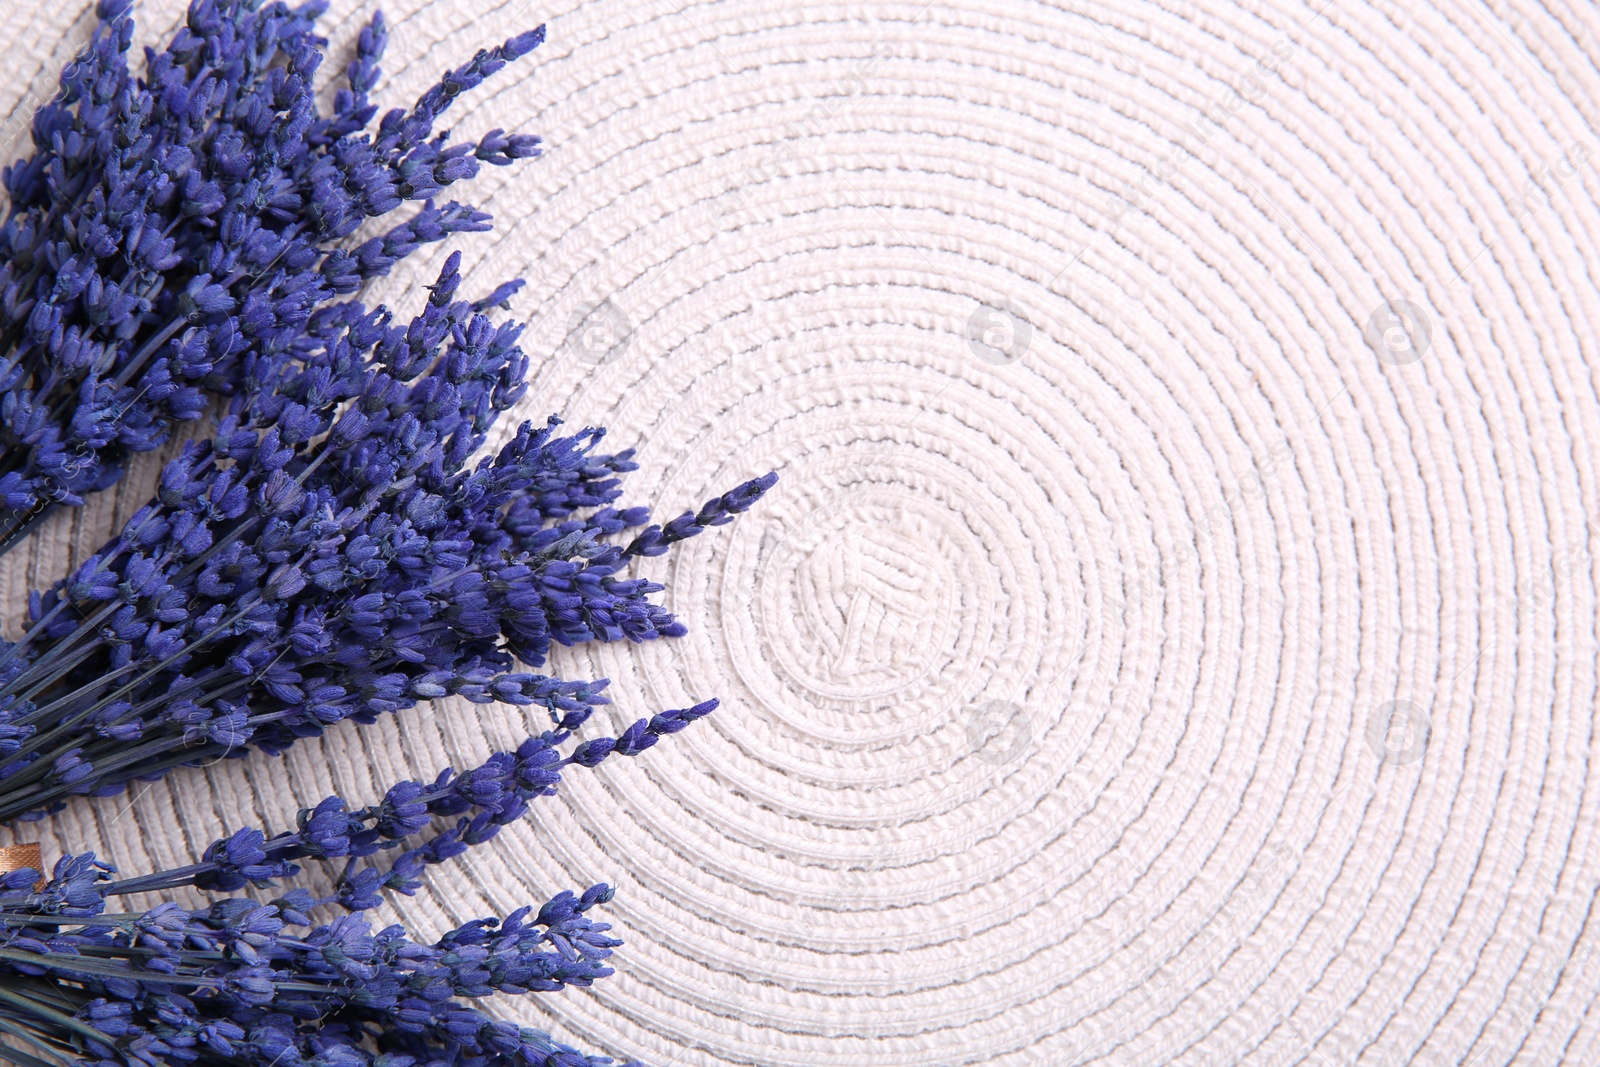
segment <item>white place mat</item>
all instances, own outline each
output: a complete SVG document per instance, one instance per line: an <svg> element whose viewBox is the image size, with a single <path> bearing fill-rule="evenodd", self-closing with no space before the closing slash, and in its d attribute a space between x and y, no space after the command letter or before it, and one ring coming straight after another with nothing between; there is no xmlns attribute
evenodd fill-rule
<svg viewBox="0 0 1600 1067"><path fill-rule="evenodd" d="M546 158L487 172L465 193L498 216L495 233L458 241L472 288L520 275L537 378L526 416L603 424L642 455L627 498L669 515L773 467L783 480L753 514L645 567L692 630L679 641L585 649L557 658L558 674L611 678L617 722L714 694L725 706L642 758L571 776L560 797L392 910L418 934L606 879L620 888L605 914L626 940L614 976L590 991L495 1001L497 1009L593 1049L666 1067L1066 1067L1071 1064L1586 1064L1600 1062L1595 750L1597 438L1597 13L1590 4L1331 2L841 4L395 0L381 105L409 104L445 67L542 20L550 41L451 113L463 136L501 126L546 137ZM334 789L367 801L391 780L469 764L531 728L517 708L449 703L266 759L216 765L19 830L51 854L93 848L131 871L184 862L225 826L285 822ZM89 29L87 0L10 0L0 38L7 137ZM10 634L29 588L57 578L150 492L154 463L0 563ZM445 251L418 254L376 294L410 309ZM585 359L583 310L606 302L618 358ZM326 30L343 58L372 0L333 0ZM182 16L175 0L139 0L139 44L161 41Z"/></svg>

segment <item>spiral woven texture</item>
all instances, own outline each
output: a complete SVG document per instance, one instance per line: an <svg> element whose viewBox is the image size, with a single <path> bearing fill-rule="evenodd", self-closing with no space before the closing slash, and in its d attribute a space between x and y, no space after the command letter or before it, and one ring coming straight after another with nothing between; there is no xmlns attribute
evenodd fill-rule
<svg viewBox="0 0 1600 1067"><path fill-rule="evenodd" d="M578 649L554 662L566 678L611 677L615 724L716 694L721 710L635 761L610 761L391 911L420 934L604 880L617 885L618 973L590 990L496 1002L496 1009L590 1048L662 1067L1069 1067L1080 1064L1536 1065L1600 1063L1596 707L1600 404L1596 383L1600 13L1567 0L1344 0L781 3L777 0L387 0L392 39L377 100L400 106L474 51L544 21L550 41L451 111L462 136L501 126L546 137L546 157L485 174L467 194L496 215L496 231L460 241L468 289L520 276L536 379L524 416L609 426L608 444L641 450L626 500L673 514L770 468L783 480L751 514L642 566L692 631L678 641ZM388 782L470 763L540 727L518 708L446 703L267 758L210 765L0 836L105 855L130 872L183 863L225 826L284 823L328 792L371 801ZM88 0L9 0L1 41L6 149L91 24ZM54 521L0 565L7 630L14 635L28 589L60 577L151 491L153 456L116 491ZM413 309L444 249L412 260L370 295ZM334 0L326 22L337 69L373 2ZM162 40L182 18L178 0L139 0L139 44Z"/></svg>

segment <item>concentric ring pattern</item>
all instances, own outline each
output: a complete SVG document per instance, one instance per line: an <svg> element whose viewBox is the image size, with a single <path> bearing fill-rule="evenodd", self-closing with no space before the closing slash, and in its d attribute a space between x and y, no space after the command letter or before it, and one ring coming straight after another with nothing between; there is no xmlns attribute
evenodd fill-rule
<svg viewBox="0 0 1600 1067"><path fill-rule="evenodd" d="M556 663L568 677L611 677L618 721L715 694L723 708L641 759L578 776L534 817L393 910L422 932L605 879L620 887L607 915L627 942L606 982L502 1009L590 1047L664 1067L1067 1067L1082 1064L1592 1064L1600 1061L1595 750L1597 446L1600 16L1591 5L1526 0L974 3L395 1L383 101L408 102L444 67L518 29L547 20L550 43L458 106L462 133L502 126L547 137L546 158L485 176L475 193L497 217L497 232L462 243L473 285L521 275L538 378L526 415L602 424L643 457L629 498L679 510L771 468L783 479L753 514L645 567L692 630L678 642L581 650ZM532 725L513 707L451 705L329 739L286 760L213 767L59 819L51 848L101 848L127 867L181 861L225 823L275 821L336 787L357 796L513 742ZM9 14L0 114L13 114L87 31L87 3L23 0ZM132 489L48 530L4 570L7 605L57 574L132 506ZM371 0L333 0L333 47L347 49ZM438 266L435 255L377 293L404 304ZM141 0L147 41L177 24L174 0Z"/></svg>

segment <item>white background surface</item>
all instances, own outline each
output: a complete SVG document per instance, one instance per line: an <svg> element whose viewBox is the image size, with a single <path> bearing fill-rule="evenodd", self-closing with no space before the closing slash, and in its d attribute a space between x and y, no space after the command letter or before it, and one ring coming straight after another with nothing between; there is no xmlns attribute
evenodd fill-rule
<svg viewBox="0 0 1600 1067"><path fill-rule="evenodd" d="M463 137L498 126L547 138L545 158L486 172L462 196L496 214L496 232L458 241L471 289L521 275L537 379L525 416L609 425L609 444L641 450L626 500L669 515L771 468L784 479L756 513L645 566L693 632L676 642L581 649L555 660L565 677L611 677L617 722L718 694L722 710L640 758L570 776L560 796L393 910L418 934L606 879L620 888L606 915L628 942L600 987L495 1005L586 1047L667 1067L1064 1067L1069 1064L1580 1064L1600 1061L1595 764L1596 438L1597 14L1585 3L1021 3L558 3L398 0L379 103L408 105L447 65L544 20L550 41L451 112ZM219 765L71 811L42 827L48 855L93 848L131 872L185 862L226 826L281 826L331 790L367 802L392 780L470 764L538 727L513 708L446 703L269 759ZM4 16L0 117L28 110L90 28L83 0L11 0ZM149 493L152 464L0 563L0 596L13 634L29 588L57 579ZM596 365L570 344L581 305L610 300L632 330L616 358ZM1387 706L1399 699L1431 722L1424 750L1380 760ZM371 294L410 311L447 250L431 249ZM341 66L370 0L335 0L324 23ZM140 0L139 44L166 39L182 5ZM1414 304L1405 333L1363 337L1381 304Z"/></svg>

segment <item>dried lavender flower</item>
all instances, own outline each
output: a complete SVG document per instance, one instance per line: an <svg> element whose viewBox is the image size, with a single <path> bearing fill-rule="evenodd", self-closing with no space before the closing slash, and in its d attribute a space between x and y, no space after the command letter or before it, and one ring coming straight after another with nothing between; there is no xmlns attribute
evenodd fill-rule
<svg viewBox="0 0 1600 1067"><path fill-rule="evenodd" d="M661 585L621 573L635 556L651 555L747 509L777 480L769 473L661 527L648 526L648 508L612 508L632 454L595 455L600 429L560 436L554 417L541 429L526 422L497 453L467 466L499 415L525 393L528 359L515 344L520 326L493 323L472 304L457 300L459 254L449 257L422 311L404 327L352 300L318 312L310 321L310 341L255 367L260 387L233 399L213 438L192 444L163 471L157 500L134 515L117 537L31 606L32 622L23 639L0 650L0 821L48 813L71 794L108 795L179 765L262 750L276 754L346 718L360 723L444 695L544 707L559 730L575 730L600 703L606 681L572 682L514 669L542 665L551 645L681 636L684 626L649 598ZM613 537L643 527L625 546Z"/></svg>
<svg viewBox="0 0 1600 1067"><path fill-rule="evenodd" d="M543 41L543 27L519 35L448 74L409 110L392 110L369 132L377 107L368 101L388 34L380 14L363 30L329 114L318 111L313 84L327 42L313 31L322 0L297 6L257 0L196 0L164 51L145 50L145 75L135 78L126 57L134 36L129 0L100 0L92 41L60 74L60 92L32 118L33 154L4 170L11 210L0 230L0 553L57 504L71 506L120 479L127 454L155 449L168 439L175 423L199 418L211 398L257 387L251 366L304 344L314 315L427 242L487 228L487 215L455 202L437 208L432 198L479 169L539 154L539 137L494 130L474 143L452 143L433 126L454 99ZM423 201L421 211L385 233L348 248L346 239L366 220L390 214L407 201Z"/></svg>
<svg viewBox="0 0 1600 1067"><path fill-rule="evenodd" d="M109 891L126 894L166 891L186 885L212 892L232 892L251 884L260 890L299 873L298 859L347 860L330 902L356 912L376 906L381 892L415 893L422 870L495 838L501 828L526 815L529 800L555 794L563 771L570 766L595 767L610 755L635 756L715 709L716 700L639 719L617 738L591 738L563 757L558 748L573 736L569 730L548 731L524 741L514 752L497 752L477 767L460 774L447 767L433 782L403 781L390 787L379 804L353 809L344 797L331 796L299 813L296 830L269 835L257 829L241 829L211 843L197 864L113 883ZM406 841L450 817L459 817L455 824L409 846L390 864L360 861L404 846Z"/></svg>
<svg viewBox="0 0 1600 1067"><path fill-rule="evenodd" d="M419 871L492 839L500 828L526 813L528 800L554 794L565 767L594 767L611 755L636 755L714 709L711 702L639 720L616 738L593 738L562 758L569 731L548 731L459 775L447 768L431 783L407 781L390 786L380 803L357 809L336 795L298 813L296 830L275 834L245 828L214 841L198 864L116 881L115 869L88 854L62 857L46 885L35 885L35 870L0 875L0 1029L47 1058L0 1044L0 1057L27 1067L187 1064L265 1067L285 1063L322 1067L330 1062L377 1067L413 1064L492 1067L605 1067L611 1059L586 1055L540 1032L493 1020L463 1001L499 994L546 993L589 984L614 972L604 962L621 943L585 914L614 895L605 884L558 895L541 907L466 923L429 945L412 941L398 925L375 932L361 914L382 904L382 891L415 892ZM298 888L266 901L226 896L196 911L168 902L142 912L108 914L108 899L189 887L224 893L251 886L263 891L297 875L302 858L346 862L332 894L321 900ZM427 838L388 865L359 863L421 835ZM310 913L335 903L350 913L318 926ZM440 820L456 816L456 826L429 834Z"/></svg>
<svg viewBox="0 0 1600 1067"><path fill-rule="evenodd" d="M588 984L613 972L604 962L621 943L584 913L613 897L604 883L577 894L565 891L539 908L468 922L429 945L409 939L399 925L377 930L357 912L317 925L308 914L320 904L302 888L265 902L229 896L194 911L169 902L142 912L107 913L107 899L126 892L110 881L114 868L83 855L62 857L45 887L33 890L36 871L0 875L0 1032L21 1044L0 1043L0 1058L27 1067L67 1064L119 1067L195 1064L204 1067L357 1067L605 1067L611 1058L586 1055L537 1031L492 1019L467 1002L498 993L516 995Z"/></svg>
<svg viewBox="0 0 1600 1067"><path fill-rule="evenodd" d="M325 43L312 27L324 3L193 0L186 25L133 78L128 0L101 0L92 44L61 76L62 94L34 117L35 154L4 173L13 208L0 231L0 553L50 509L115 482L129 453L153 449L216 402L213 432L164 467L155 497L73 574L31 598L26 634L0 646L0 821L42 817L76 794L106 796L185 764L285 749L346 719L359 723L446 695L544 708L553 728L465 773L394 785L369 808L326 797L285 833L237 830L184 868L120 880L91 854L64 858L40 890L31 871L0 876L0 1059L32 1067L53 1063L278 1067L597 1067L611 1063L482 1014L465 1001L495 993L551 992L606 976L614 939L583 913L611 898L606 885L461 927L428 946L363 918L388 892L415 893L423 870L487 841L558 785L563 770L642 752L716 707L710 700L559 751L605 699L606 680L570 681L538 674L552 645L681 636L685 627L649 596L663 589L627 569L749 509L777 480L768 473L658 527L644 506L616 507L633 452L599 453L605 431L523 423L502 447L474 462L501 414L526 395L529 360L516 344L523 327L487 316L517 295L515 281L476 301L460 299L459 254L449 257L420 312L405 322L352 296L422 244L486 227L487 215L431 197L477 170L537 154L538 138L492 131L474 144L453 144L433 127L454 99L543 41L542 27L484 52L368 131L386 29L380 15L364 29L330 113L318 112L312 86ZM208 907L108 914L108 898L187 887L224 894L293 877L304 859L344 861L330 897L295 889L267 901L223 896ZM357 226L413 199L422 209L386 234L348 247ZM318 925L310 913L334 904L349 913Z"/></svg>

